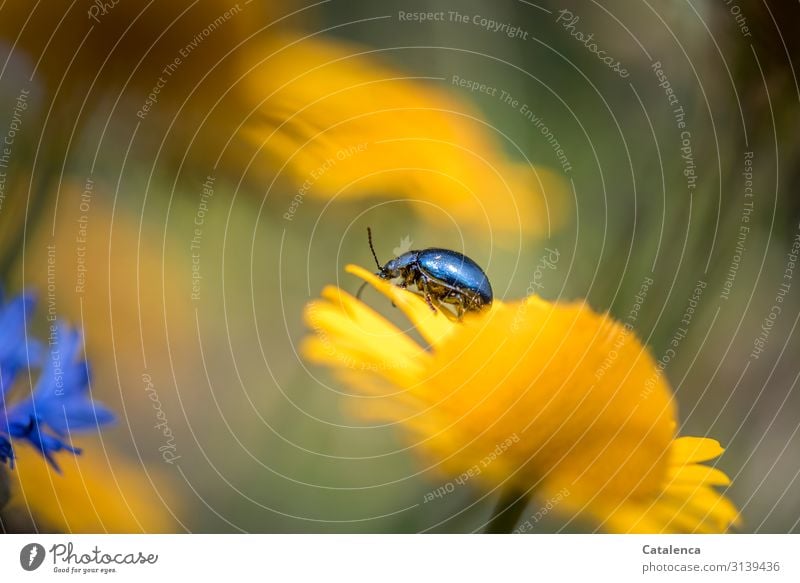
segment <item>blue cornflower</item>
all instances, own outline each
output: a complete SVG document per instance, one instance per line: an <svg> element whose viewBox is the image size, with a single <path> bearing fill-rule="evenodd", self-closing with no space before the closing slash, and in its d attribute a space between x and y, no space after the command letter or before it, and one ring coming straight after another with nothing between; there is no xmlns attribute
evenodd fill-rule
<svg viewBox="0 0 800 583"><path fill-rule="evenodd" d="M80 333L59 322L52 322L50 340L47 349L38 341L28 337L26 325L35 306L35 297L26 292L4 305L0 294L0 462L11 462L13 467L14 453L12 441L25 441L34 446L58 472L60 470L52 454L65 450L77 455L81 452L66 441L71 432L89 429L113 422L114 417L110 410L89 398L89 365L81 358L82 340ZM6 401L10 390L21 373L29 372L29 379L37 368L40 374L29 396L12 403Z"/></svg>

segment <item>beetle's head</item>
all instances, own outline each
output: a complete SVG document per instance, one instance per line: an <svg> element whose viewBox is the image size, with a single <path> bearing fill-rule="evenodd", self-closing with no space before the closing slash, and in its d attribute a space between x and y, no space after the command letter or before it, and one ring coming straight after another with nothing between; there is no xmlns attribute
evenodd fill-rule
<svg viewBox="0 0 800 583"><path fill-rule="evenodd" d="M393 279L397 277L402 277L413 269L418 260L418 252L412 250L390 260L382 267L378 275L384 279Z"/></svg>
<svg viewBox="0 0 800 583"><path fill-rule="evenodd" d="M397 257L386 263L383 267L379 267L379 271L375 274L384 279L389 280L398 277L400 274Z"/></svg>

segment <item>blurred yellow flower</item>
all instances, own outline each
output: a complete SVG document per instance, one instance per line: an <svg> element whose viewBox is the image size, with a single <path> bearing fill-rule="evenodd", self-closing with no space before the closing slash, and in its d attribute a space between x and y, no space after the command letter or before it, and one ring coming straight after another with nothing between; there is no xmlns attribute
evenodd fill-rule
<svg viewBox="0 0 800 583"><path fill-rule="evenodd" d="M161 472L125 461L117 450L105 452L96 439L83 441L86 445L81 455L59 457L62 473L58 473L32 448L18 447L15 470L10 472L12 495L8 510L23 516L31 516L39 529L48 532L85 533L156 533L175 532L176 526L172 513L173 491L165 483Z"/></svg>
<svg viewBox="0 0 800 583"><path fill-rule="evenodd" d="M0 9L0 34L15 56L24 55L32 70L31 81L43 84L45 104L41 112L54 111L47 126L50 155L61 164L75 128L87 127L96 115L104 126L112 122L146 124L156 131L139 133L137 144L151 139L169 164L215 169L237 176L255 148L263 152L252 169L259 188L277 174L289 179L291 187L277 190L292 197L355 199L398 197L439 225L445 220L508 244L516 244L523 235L547 234L564 222L568 214L569 191L565 179L555 171L525 163L520 153L511 160L503 151L500 134L443 80L424 79L387 65L366 48L336 40L293 32L304 13L282 18L292 12L292 3L163 2L145 6L134 3L92 3L79 6L69 0L56 0L45 5L11 0ZM152 147L141 147L146 156L152 156Z"/></svg>
<svg viewBox="0 0 800 583"><path fill-rule="evenodd" d="M316 332L304 342L303 353L310 361L329 366L362 396L356 410L369 417L397 422L429 457L451 476L476 468L484 487L535 494L543 500L557 499L556 511L589 516L606 531L656 533L681 532L724 532L739 522L737 509L713 487L729 485L728 476L714 468L698 464L721 455L723 449L712 439L675 436L676 414L671 388L657 371L653 358L630 330L581 303L553 304L536 297L514 302L495 301L491 308L478 314L467 314L460 324L431 311L420 297L380 279L358 266L347 266L347 271L367 281L403 311L430 348L426 349L375 311L337 287L326 287L320 300L309 303L305 313L306 323Z"/></svg>
<svg viewBox="0 0 800 583"><path fill-rule="evenodd" d="M302 197L353 199L396 196L412 202L412 208L439 224L451 222L460 227L468 227L498 241L518 242L521 234L543 234L565 222L568 194L565 179L545 168L511 161L503 152L495 130L470 105L444 88L441 80L424 80L386 65L366 49L338 41L281 34L249 46L241 66L251 68L243 79L244 91L254 103L254 113L243 131L274 159L274 164L291 177Z"/></svg>

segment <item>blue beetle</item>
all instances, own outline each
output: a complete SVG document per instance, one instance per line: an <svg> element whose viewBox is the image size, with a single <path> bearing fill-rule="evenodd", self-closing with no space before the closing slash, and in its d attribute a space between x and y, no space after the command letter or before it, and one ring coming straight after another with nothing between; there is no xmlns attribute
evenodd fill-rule
<svg viewBox="0 0 800 583"><path fill-rule="evenodd" d="M370 228L367 228L369 245L379 271L375 274L384 279L388 280L400 278L398 286L404 288L414 284L432 310L437 312L435 304L446 304L455 306L457 316L460 320L465 312L476 312L491 305L493 300L493 292L487 276L473 260L458 252L439 248L431 248L420 250L411 250L381 265L374 250ZM360 296L363 285L356 296Z"/></svg>

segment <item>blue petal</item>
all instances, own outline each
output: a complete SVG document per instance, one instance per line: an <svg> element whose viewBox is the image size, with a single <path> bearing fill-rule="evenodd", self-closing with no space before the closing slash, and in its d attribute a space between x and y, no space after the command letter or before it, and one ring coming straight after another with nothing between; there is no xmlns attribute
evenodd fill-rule
<svg viewBox="0 0 800 583"><path fill-rule="evenodd" d="M33 294L22 294L6 305L2 305L2 294L0 289L0 432L0 463L14 462L13 441L27 441L37 449L56 471L60 471L53 454L63 451L79 454L80 450L70 445L63 437L74 431L86 431L114 421L114 415L108 408L92 400L89 390L90 373L86 361L80 357L83 346L80 332L61 323L57 323L46 353L40 343L26 337L26 322L35 303ZM41 366L41 372L34 388L28 397L10 405L5 402L5 393L13 383L18 372L23 369L30 370L32 365Z"/></svg>
<svg viewBox="0 0 800 583"><path fill-rule="evenodd" d="M6 463L10 460L14 460L14 455L10 440L4 436L0 434L0 463Z"/></svg>
<svg viewBox="0 0 800 583"><path fill-rule="evenodd" d="M23 419L34 417L60 435L64 435L73 430L86 430L110 423L114 420L114 416L109 409L91 399L89 393L89 373L87 363L78 358L82 345L81 334L59 323L55 342L31 397L15 404L8 412L9 418Z"/></svg>
<svg viewBox="0 0 800 583"><path fill-rule="evenodd" d="M30 318L36 302L35 295L29 292L18 296L7 304L2 305L2 294L0 294L0 394L4 394L12 385L17 374L20 370L40 363L42 348L40 342L27 338L26 323Z"/></svg>
<svg viewBox="0 0 800 583"><path fill-rule="evenodd" d="M27 421L16 420L9 424L10 433L12 438L26 441L35 447L51 465L57 472L61 471L52 454L62 451L66 451L76 454L80 454L81 450L70 445L59 437L45 433L41 424L36 421L33 417L29 417ZM9 459L13 459L13 453Z"/></svg>
<svg viewBox="0 0 800 583"><path fill-rule="evenodd" d="M43 422L56 433L60 435L65 435L73 431L84 431L99 428L103 425L109 424L115 421L115 417L111 411L99 403L82 398L72 398L59 403L49 403L46 410L38 410L39 415Z"/></svg>

